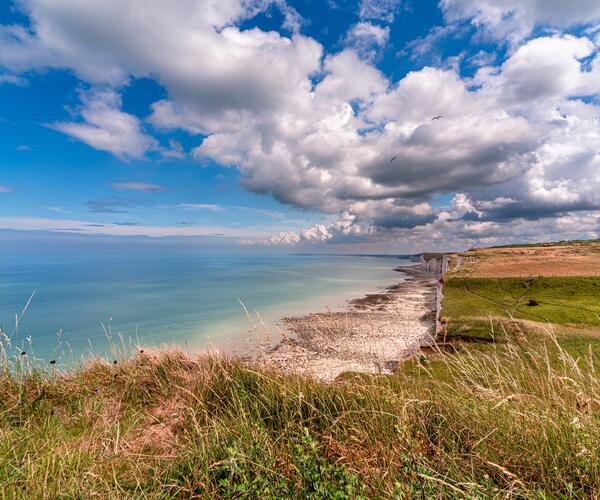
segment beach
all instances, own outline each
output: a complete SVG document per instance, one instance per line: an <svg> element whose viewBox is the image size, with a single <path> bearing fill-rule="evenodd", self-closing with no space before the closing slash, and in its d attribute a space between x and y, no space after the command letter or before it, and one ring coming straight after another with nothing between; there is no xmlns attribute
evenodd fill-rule
<svg viewBox="0 0 600 500"><path fill-rule="evenodd" d="M395 271L404 274L404 279L380 293L370 294L350 300L343 310L315 312L307 315L283 318L282 323L284 332L282 340L274 346L268 345L259 350L257 356L260 361L287 372L299 374L327 382L334 381L340 374L350 371L370 373L392 373L401 361L408 358L421 348L432 343L435 329L437 277L421 269L419 265L396 267Z"/></svg>
<svg viewBox="0 0 600 500"><path fill-rule="evenodd" d="M44 360L56 359L58 365L71 368L91 354L114 358L109 337L125 339L125 347L131 351L138 346L176 345L191 352L222 351L233 355L253 350L255 336L268 329L274 341L278 339L276 323L285 316L301 315L320 310L327 305L337 309L350 299L395 283L398 274L392 271L394 266L408 264L409 260L391 256L372 257L316 255L194 254L160 251L160 247L150 246L147 254L88 254L75 258L59 254L36 256L27 254L3 256L0 260L0 323L19 349L25 348ZM19 332L13 332L15 315L23 310L34 289L35 295L19 323ZM252 318L246 317L242 303Z"/></svg>

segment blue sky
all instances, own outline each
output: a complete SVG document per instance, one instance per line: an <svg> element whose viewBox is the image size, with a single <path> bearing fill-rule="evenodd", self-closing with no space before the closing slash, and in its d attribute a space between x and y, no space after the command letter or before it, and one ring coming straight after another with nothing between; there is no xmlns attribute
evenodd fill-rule
<svg viewBox="0 0 600 500"><path fill-rule="evenodd" d="M107 152L99 151L45 125L70 118L69 107L77 107L78 92L82 84L71 72L61 70L28 75L26 85L0 84L1 174L3 184L11 189L0 198L2 215L65 219L82 218L93 223L132 223L163 226L220 225L235 228L254 226L268 232L274 227L301 227L323 219L322 215L303 212L273 201L270 197L253 194L240 186L239 174L235 169L220 167L215 161L201 165L192 158L168 159L149 156L143 159L121 159ZM134 80L124 91L123 109L142 118L149 114L149 104L164 95L164 90L150 79ZM198 141L185 132L160 138L168 145L168 138L176 137L189 151ZM134 185L133 189L114 187L129 183Z"/></svg>
<svg viewBox="0 0 600 500"><path fill-rule="evenodd" d="M598 237L600 211L600 111L600 9L596 1L578 0L568 10L563 2L534 0L328 0L181 1L175 8L168 0L147 5L140 1L18 0L0 4L0 229L9 240L14 231L116 237L188 237L200 242L257 248L406 251L568 237Z"/></svg>

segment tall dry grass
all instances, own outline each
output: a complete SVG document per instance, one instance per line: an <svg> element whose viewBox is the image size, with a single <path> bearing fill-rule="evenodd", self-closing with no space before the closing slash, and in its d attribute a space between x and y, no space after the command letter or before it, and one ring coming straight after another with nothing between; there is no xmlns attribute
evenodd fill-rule
<svg viewBox="0 0 600 500"><path fill-rule="evenodd" d="M4 369L0 382L0 491L3 497L145 498L149 497L254 498L466 497L489 498L592 498L600 496L600 390L593 351L584 360L571 357L552 334L534 341L518 333L505 343L484 349L463 349L451 355L440 352L413 360L397 376L347 376L342 381L328 385L214 355L192 358L175 349L139 350L135 356L118 358L116 363L95 359L69 373L32 367L27 370Z"/></svg>

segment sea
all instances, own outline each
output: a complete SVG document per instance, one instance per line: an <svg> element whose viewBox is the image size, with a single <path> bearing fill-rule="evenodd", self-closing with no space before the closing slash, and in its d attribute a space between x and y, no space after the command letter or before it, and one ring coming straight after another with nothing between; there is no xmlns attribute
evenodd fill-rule
<svg viewBox="0 0 600 500"><path fill-rule="evenodd" d="M261 337L278 338L282 317L340 308L350 299L381 290L404 277L393 269L410 261L405 257L391 256L319 255L275 254L265 255L237 254L204 254L159 252L134 254L34 255L13 256L0 259L0 319L5 345L10 338L11 349L17 354L58 365L71 365L91 355L108 357L144 346L176 345L187 351L217 350L241 353Z"/></svg>

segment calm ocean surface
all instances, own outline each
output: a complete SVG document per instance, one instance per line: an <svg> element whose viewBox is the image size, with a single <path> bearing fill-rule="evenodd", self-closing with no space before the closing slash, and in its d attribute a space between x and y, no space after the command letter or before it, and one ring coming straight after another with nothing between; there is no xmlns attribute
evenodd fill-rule
<svg viewBox="0 0 600 500"><path fill-rule="evenodd" d="M91 352L102 355L110 352L103 326L111 328L114 338L119 331L132 344L157 345L172 342L190 350L216 347L240 351L248 344L252 329L238 300L242 300L250 312L258 311L271 332L277 331L273 323L284 316L339 307L348 299L370 291L380 290L403 277L392 269L408 261L392 257L282 255L216 255L175 253L161 254L35 257L3 257L0 262L0 322L4 331L15 340L15 344L31 352L27 338L31 338L35 356L46 359L58 359L60 364L70 364ZM15 333L15 314L20 313L34 290L35 294Z"/></svg>

